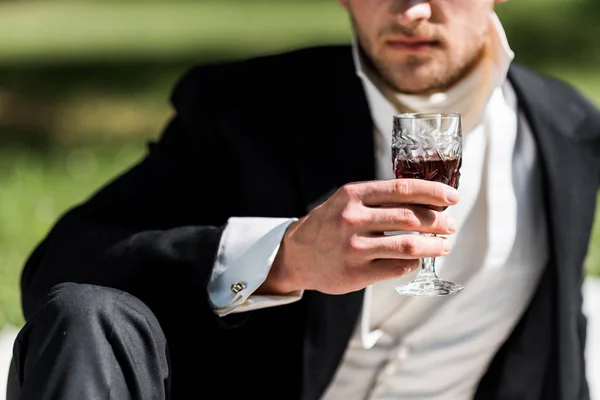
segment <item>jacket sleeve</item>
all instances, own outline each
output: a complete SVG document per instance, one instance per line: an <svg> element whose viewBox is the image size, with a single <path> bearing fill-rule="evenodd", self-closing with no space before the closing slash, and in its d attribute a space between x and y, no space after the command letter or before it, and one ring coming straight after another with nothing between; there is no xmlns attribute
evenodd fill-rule
<svg viewBox="0 0 600 400"><path fill-rule="evenodd" d="M87 200L64 214L32 253L26 263L21 278L22 304L25 318L29 319L45 299L50 287L66 281L107 286L129 292L147 304L160 319L175 318L173 310L201 318L205 317L217 324L224 324L211 309L208 298L207 287L221 236L229 216L236 212L236 180L234 160L230 157L228 140L219 132L211 106L211 90L204 92L197 69L183 76L174 90L172 98L175 114L157 140L150 143L146 154L141 161L100 189Z"/></svg>

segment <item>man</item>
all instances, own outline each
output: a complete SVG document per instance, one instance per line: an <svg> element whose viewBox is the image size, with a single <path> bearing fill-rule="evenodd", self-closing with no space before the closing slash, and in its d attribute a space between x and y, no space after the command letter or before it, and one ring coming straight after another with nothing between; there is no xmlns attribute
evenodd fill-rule
<svg viewBox="0 0 600 400"><path fill-rule="evenodd" d="M16 342L9 388L9 399L61 398L182 399L257 396L264 399L589 399L583 358L586 326L581 310L582 267L591 228L600 171L600 112L570 87L511 63L513 56L493 9L494 0L460 1L341 0L356 30L353 45L313 48L239 62L196 67L179 82L172 97L176 115L142 161L61 219L29 259L22 276L23 306L27 322ZM411 179L392 179L390 144L392 114L405 112L456 111L464 115L464 157L459 192L443 184ZM465 285L461 293L439 298L400 297L392 287L411 278L420 258L438 257L440 276ZM439 233L441 237L384 234L393 231ZM451 206L442 214L421 205Z"/></svg>

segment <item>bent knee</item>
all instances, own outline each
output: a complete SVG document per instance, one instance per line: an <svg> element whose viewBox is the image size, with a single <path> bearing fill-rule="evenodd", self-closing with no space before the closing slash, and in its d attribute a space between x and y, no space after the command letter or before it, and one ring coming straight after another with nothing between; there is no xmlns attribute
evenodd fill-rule
<svg viewBox="0 0 600 400"><path fill-rule="evenodd" d="M127 293L115 289L99 286L87 284L69 283L62 283L55 286L50 290L47 302L42 308L59 316L64 317L68 316L78 318L89 316L96 316L104 313L111 312L119 298Z"/></svg>
<svg viewBox="0 0 600 400"><path fill-rule="evenodd" d="M47 302L40 308L40 313L50 317L77 324L96 323L100 321L112 321L121 313L132 310L148 319L154 319L153 314L143 302L126 292L116 289L97 285L74 283L69 282L56 285L50 290Z"/></svg>

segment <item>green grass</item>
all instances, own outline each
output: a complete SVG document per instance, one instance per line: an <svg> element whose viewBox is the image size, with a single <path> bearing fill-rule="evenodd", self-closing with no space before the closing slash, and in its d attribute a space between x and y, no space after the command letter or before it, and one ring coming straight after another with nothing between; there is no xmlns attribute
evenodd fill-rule
<svg viewBox="0 0 600 400"><path fill-rule="evenodd" d="M290 48L307 44L328 43L335 41L347 41L350 33L348 19L336 1L300 1L296 2L260 0L236 1L214 1L114 2L20 2L0 3L0 38L0 63L45 62L55 63L91 60L163 60L205 52L217 54L235 49L235 53L241 56Z"/></svg>
<svg viewBox="0 0 600 400"><path fill-rule="evenodd" d="M139 158L144 148L139 144L105 147L79 147L70 149L36 150L24 148L0 148L0 240L0 328L6 324L19 326L23 322L19 300L19 275L26 258L36 244L45 234L58 217L68 208L87 197L102 184Z"/></svg>

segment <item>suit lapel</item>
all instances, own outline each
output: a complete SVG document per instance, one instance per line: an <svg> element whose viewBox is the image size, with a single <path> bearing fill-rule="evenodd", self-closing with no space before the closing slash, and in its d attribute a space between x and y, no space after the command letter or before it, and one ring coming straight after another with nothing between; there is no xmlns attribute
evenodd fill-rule
<svg viewBox="0 0 600 400"><path fill-rule="evenodd" d="M300 186L307 212L324 201L344 184L357 181L370 180L375 178L374 166L373 127L361 82L355 74L350 48L345 47L333 62L325 67L321 74L323 79L312 99L318 105L312 104L310 118L303 121L303 133L296 137L296 161ZM310 291L303 294L307 312L307 327L304 346L303 399L315 399L320 397L334 374L356 325L362 304L363 291L337 296L327 295L317 292Z"/></svg>
<svg viewBox="0 0 600 400"><path fill-rule="evenodd" d="M535 136L544 176L544 192L550 244L550 260L548 269L536 297L543 293L553 293L546 301L551 300L554 326L531 326L538 337L549 334L545 329L552 328L551 332L556 332L552 346L559 361L551 360L550 364L554 364L558 371L550 371L551 375L558 374L559 399L578 398L579 381L583 375L578 352L571 347L577 345L577 317L580 313L581 299L579 292L582 279L581 263L585 254L585 246L591 226L597 187L597 162L585 149L584 141L589 133L583 126L586 119L586 112L580 105L561 96L563 87L551 81L542 79L533 73L519 66L512 66L509 76L517 93L520 103ZM522 382L524 392L528 383Z"/></svg>
<svg viewBox="0 0 600 400"><path fill-rule="evenodd" d="M551 91L547 82L528 70L517 66L512 66L509 76L520 100L520 107L524 111L533 131L538 147L545 179L545 196L547 200L547 217L550 233L551 257L556 260L559 266L573 263L571 250L577 248L577 241L582 239L573 228L579 229L587 223L581 219L586 217L575 204L585 196L587 187L595 194L596 184L593 175L597 168L588 164L592 161L581 152L582 147L577 145L577 134L586 116L586 112L575 103L567 103L563 98L557 99L557 91ZM559 280L569 288L574 287L569 284L578 275L560 268L557 271Z"/></svg>

